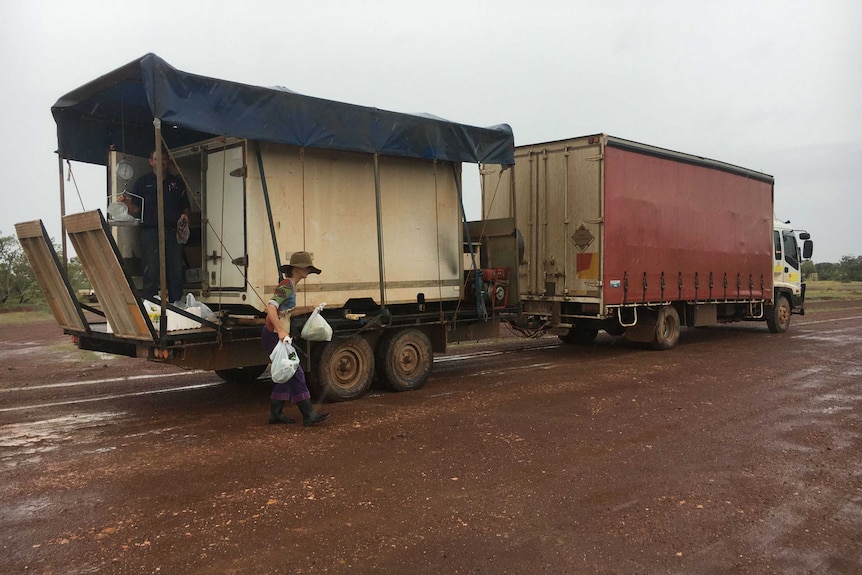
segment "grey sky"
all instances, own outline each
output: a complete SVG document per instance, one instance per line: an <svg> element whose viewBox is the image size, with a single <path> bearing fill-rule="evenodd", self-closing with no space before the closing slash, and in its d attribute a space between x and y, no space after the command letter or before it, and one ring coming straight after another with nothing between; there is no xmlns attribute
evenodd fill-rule
<svg viewBox="0 0 862 575"><path fill-rule="evenodd" d="M816 262L836 261L843 255L862 255L862 244L857 233L862 204L858 164L862 153L862 2L851 0L694 2L689 0L613 1L547 0L539 4L520 0L415 2L402 0L304 2L286 1L90 1L0 0L0 65L4 88L0 94L3 132L0 153L4 175L0 235L13 234L15 222L42 218L54 239L59 239L58 177L55 128L49 107L63 94L151 51L183 71L264 86L280 85L308 95L403 112L424 112L471 125L511 124L517 145L603 133L761 170L776 177L776 215L814 234ZM73 163L73 169L86 209L105 208L104 170ZM67 212L82 209L73 185L67 185ZM477 197L477 178L465 177L468 199ZM478 216L478 199L467 208L470 217ZM465 174L473 175L476 167L465 164Z"/></svg>

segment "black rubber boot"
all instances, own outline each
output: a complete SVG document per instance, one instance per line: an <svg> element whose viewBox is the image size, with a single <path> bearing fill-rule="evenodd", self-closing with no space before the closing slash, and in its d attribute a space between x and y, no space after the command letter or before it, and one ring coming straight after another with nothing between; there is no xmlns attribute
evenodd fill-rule
<svg viewBox="0 0 862 575"><path fill-rule="evenodd" d="M283 406L285 402L282 400L271 400L270 405L270 413L268 423L271 424L292 424L297 422L293 419L288 417L283 414Z"/></svg>
<svg viewBox="0 0 862 575"><path fill-rule="evenodd" d="M310 400L306 399L296 404L302 414L303 418L303 426L312 426L322 422L329 418L331 414L316 412L313 408Z"/></svg>

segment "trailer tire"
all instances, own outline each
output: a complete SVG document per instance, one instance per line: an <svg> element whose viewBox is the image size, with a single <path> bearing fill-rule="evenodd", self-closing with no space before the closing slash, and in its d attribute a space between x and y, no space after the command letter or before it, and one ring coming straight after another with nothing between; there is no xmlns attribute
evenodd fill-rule
<svg viewBox="0 0 862 575"><path fill-rule="evenodd" d="M770 308L766 319L768 328L771 333L781 333L786 332L789 328L791 316L791 310L789 302L785 296L782 295L777 297L775 305Z"/></svg>
<svg viewBox="0 0 862 575"><path fill-rule="evenodd" d="M256 366L245 366L214 371L222 380L229 382L236 382L247 383L255 380L264 373L268 366L266 365L260 365Z"/></svg>
<svg viewBox="0 0 862 575"><path fill-rule="evenodd" d="M598 328L587 325L573 325L566 334L559 336L562 341L567 344L582 345L591 345L594 343L598 333Z"/></svg>
<svg viewBox="0 0 862 575"><path fill-rule="evenodd" d="M660 309L657 314L654 338L652 342L652 347L657 350L667 350L675 347L679 339L681 329L679 315L676 309L672 306L668 305Z"/></svg>
<svg viewBox="0 0 862 575"><path fill-rule="evenodd" d="M419 389L423 386L430 374L433 361L433 352L430 339L423 331L413 328L399 330L385 336L378 346L376 356L379 377L388 388L394 391L407 391Z"/></svg>
<svg viewBox="0 0 862 575"><path fill-rule="evenodd" d="M370 387L374 371L374 353L368 341L357 335L342 339L335 339L320 346L313 363L313 375L316 383L324 398L331 401L347 401L361 397Z"/></svg>

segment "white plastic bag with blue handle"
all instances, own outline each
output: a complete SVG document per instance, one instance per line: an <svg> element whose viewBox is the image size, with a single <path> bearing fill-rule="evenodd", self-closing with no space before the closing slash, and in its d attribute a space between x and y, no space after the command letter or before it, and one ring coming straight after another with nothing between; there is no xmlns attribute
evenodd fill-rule
<svg viewBox="0 0 862 575"><path fill-rule="evenodd" d="M271 378L274 383L284 383L293 377L299 367L300 361L296 352L291 343L292 343L289 336L278 342L270 355L271 365Z"/></svg>

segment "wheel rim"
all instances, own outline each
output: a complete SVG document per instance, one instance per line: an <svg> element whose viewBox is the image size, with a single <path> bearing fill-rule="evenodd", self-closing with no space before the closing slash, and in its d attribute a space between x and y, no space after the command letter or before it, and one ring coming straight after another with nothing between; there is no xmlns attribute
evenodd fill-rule
<svg viewBox="0 0 862 575"><path fill-rule="evenodd" d="M344 339L337 339L324 344L313 353L314 357L312 364L313 382L327 399L335 401L344 401L358 398L366 392L370 385L374 370L374 356L370 344L359 335Z"/></svg>
<svg viewBox="0 0 862 575"><path fill-rule="evenodd" d="M338 354L330 366L329 370L332 383L343 389L351 389L356 386L360 377L363 372L364 359L355 349L343 349Z"/></svg>
<svg viewBox="0 0 862 575"><path fill-rule="evenodd" d="M665 350L673 348L677 343L680 333L680 323L676 310L669 306L660 310L658 314L653 343L653 348L661 350Z"/></svg>
<svg viewBox="0 0 862 575"><path fill-rule="evenodd" d="M409 378L414 377L420 368L420 357L421 353L417 346L411 343L408 343L401 346L396 352L396 368L404 377Z"/></svg>
<svg viewBox="0 0 862 575"><path fill-rule="evenodd" d="M778 310L778 317L780 325L786 325L789 321L790 317L789 306L782 304Z"/></svg>
<svg viewBox="0 0 862 575"><path fill-rule="evenodd" d="M676 323L673 318L669 316L665 316L665 320L662 326L662 332L665 339L669 341L673 340L676 336L677 330L678 329Z"/></svg>
<svg viewBox="0 0 862 575"><path fill-rule="evenodd" d="M416 329L412 328L393 333L382 341L377 350L378 374L382 381L391 389L398 391L404 391L416 389L422 386L429 376L433 360L433 353L431 343L426 334Z"/></svg>

